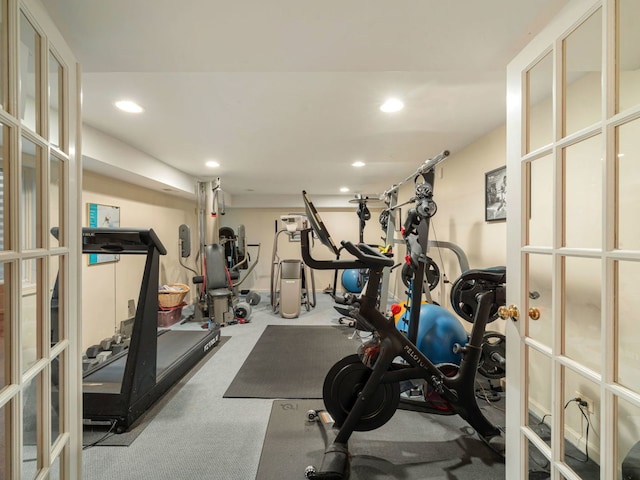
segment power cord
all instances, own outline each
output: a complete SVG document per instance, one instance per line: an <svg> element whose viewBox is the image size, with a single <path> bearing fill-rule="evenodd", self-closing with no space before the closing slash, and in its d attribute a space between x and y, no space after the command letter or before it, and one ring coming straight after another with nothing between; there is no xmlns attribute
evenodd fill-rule
<svg viewBox="0 0 640 480"><path fill-rule="evenodd" d="M84 445L83 446L83 450L85 450L92 447L97 445L113 435L113 431L116 425L116 421L114 420L113 420L109 429L101 438L90 444Z"/></svg>
<svg viewBox="0 0 640 480"><path fill-rule="evenodd" d="M565 410L571 403L575 402L579 408L580 412L586 421L587 425L585 435L585 459L580 459L573 456L565 453L566 456L582 463L586 463L589 462L588 440L589 436L590 425L590 421L587 415L584 410L584 407L588 407L588 403L579 397L574 397L566 402L564 406ZM547 417L551 417L551 414L545 414L537 424L538 425L542 425Z"/></svg>

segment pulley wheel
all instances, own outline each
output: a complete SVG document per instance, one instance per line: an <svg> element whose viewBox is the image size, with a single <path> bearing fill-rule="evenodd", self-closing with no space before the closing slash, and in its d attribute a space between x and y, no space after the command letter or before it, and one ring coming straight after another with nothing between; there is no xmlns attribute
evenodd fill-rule
<svg viewBox="0 0 640 480"><path fill-rule="evenodd" d="M388 224L390 216L390 212L387 208L387 210L383 210L380 214L379 218L379 222L383 230L386 231L388 227Z"/></svg>
<svg viewBox="0 0 640 480"><path fill-rule="evenodd" d="M450 296L452 307L457 314L463 319L471 323L474 323L474 317L478 304L478 295L487 290L487 284L483 282L475 280L466 280L462 276L453 283ZM498 317L498 310L499 306L494 303L490 308L488 323L495 321Z"/></svg>
<svg viewBox="0 0 640 480"><path fill-rule="evenodd" d="M430 291L434 290L439 283L440 279L440 271L438 266L431 258L427 257L426 271L425 269L427 282L429 286Z"/></svg>
<svg viewBox="0 0 640 480"><path fill-rule="evenodd" d="M440 279L440 271L438 265L429 257L427 257L427 262L425 268L425 273L428 286L430 291L434 290L439 283ZM414 276L414 269L407 263L405 263L402 268L401 273L401 278L404 285L408 288L410 287L410 283Z"/></svg>
<svg viewBox="0 0 640 480"><path fill-rule="evenodd" d="M501 333L489 331L483 335L482 352L478 368L479 373L489 379L499 379L505 377L506 373L506 337Z"/></svg>
<svg viewBox="0 0 640 480"><path fill-rule="evenodd" d="M334 419L337 426L341 426L347 417L370 376L372 371L362 363L358 355L354 354L346 357L335 364L326 375L323 387L323 397L326 409ZM368 431L376 429L385 424L394 414L399 404L400 398L400 389L398 383L378 384L376 389L369 398L363 414L356 424L354 430L359 431Z"/></svg>

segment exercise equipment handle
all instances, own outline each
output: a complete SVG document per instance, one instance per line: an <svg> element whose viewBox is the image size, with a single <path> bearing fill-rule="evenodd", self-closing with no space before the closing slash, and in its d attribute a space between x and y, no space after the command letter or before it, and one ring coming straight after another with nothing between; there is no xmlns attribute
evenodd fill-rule
<svg viewBox="0 0 640 480"><path fill-rule="evenodd" d="M372 248L365 244L359 244L357 248L352 242L342 241L342 246L357 259L353 260L317 260L312 257L310 251L310 244L309 237L311 233L312 229L305 229L301 231L301 252L304 263L313 269L323 270L377 268L381 270L383 266L393 266L393 259L386 257ZM364 253L361 249L365 250L369 253Z"/></svg>
<svg viewBox="0 0 640 480"><path fill-rule="evenodd" d="M450 153L447 149L432 158L425 161L422 165L417 172L419 174L426 173L437 165L441 162L447 157L448 157Z"/></svg>
<svg viewBox="0 0 640 480"><path fill-rule="evenodd" d="M379 266L383 267L387 266L389 267L393 266L393 259L385 256L376 249L364 243L360 243L356 246L351 241L342 241L341 244L346 250L357 258L365 262L372 267Z"/></svg>
<svg viewBox="0 0 640 480"><path fill-rule="evenodd" d="M393 193L399 190L400 186L408 182L413 180L418 175L426 173L437 165L450 155L450 150L444 150L432 158L426 160L416 171L400 182L394 185L388 190L383 193L380 198L384 199Z"/></svg>
<svg viewBox="0 0 640 480"><path fill-rule="evenodd" d="M506 360L500 353L496 352L492 352L490 356L490 359L495 362L501 367L505 367L506 365Z"/></svg>

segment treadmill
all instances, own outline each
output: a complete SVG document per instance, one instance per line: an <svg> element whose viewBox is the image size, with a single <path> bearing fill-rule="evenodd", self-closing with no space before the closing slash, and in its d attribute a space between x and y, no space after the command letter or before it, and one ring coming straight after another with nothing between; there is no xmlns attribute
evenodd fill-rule
<svg viewBox="0 0 640 480"><path fill-rule="evenodd" d="M168 253L152 229L110 228L82 228L82 250L84 254L146 254L146 260L129 348L83 373L83 418L94 422L109 422L117 433L123 433L141 415L218 344L220 337L220 326L213 322L209 329L200 331L180 330L157 330L159 270L159 256Z"/></svg>

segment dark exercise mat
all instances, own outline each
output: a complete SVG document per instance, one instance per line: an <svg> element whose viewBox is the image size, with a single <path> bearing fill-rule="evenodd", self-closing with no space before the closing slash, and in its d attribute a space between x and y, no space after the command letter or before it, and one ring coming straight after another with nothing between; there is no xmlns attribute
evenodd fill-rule
<svg viewBox="0 0 640 480"><path fill-rule="evenodd" d="M83 445L85 448L89 446L122 446L127 447L131 445L151 422L162 409L212 356L218 351L221 346L228 341L231 337L227 336L221 336L218 344L202 359L166 393L142 415L137 420L127 431L121 434L117 434L109 430L109 426L99 425L83 425Z"/></svg>
<svg viewBox="0 0 640 480"><path fill-rule="evenodd" d="M456 416L440 416L398 410L392 419L380 429L368 432L354 432L349 443L349 448L352 455L350 480L365 480L400 479L404 480L447 479L499 480L505 478L505 468L502 458L487 447L464 421ZM274 400L257 474L256 480L276 480L304 477L305 468L310 464L320 468L328 436L332 440L337 431L318 422L307 422L306 415L307 410L323 408L323 400ZM481 400L480 404L487 414L495 409ZM504 415L499 411L495 411L497 419Z"/></svg>
<svg viewBox="0 0 640 480"><path fill-rule="evenodd" d="M293 326L269 325L263 333L224 395L225 398L322 398L322 387L325 376L333 364L345 356L356 353L359 342L348 338L354 333L352 328L333 326Z"/></svg>

